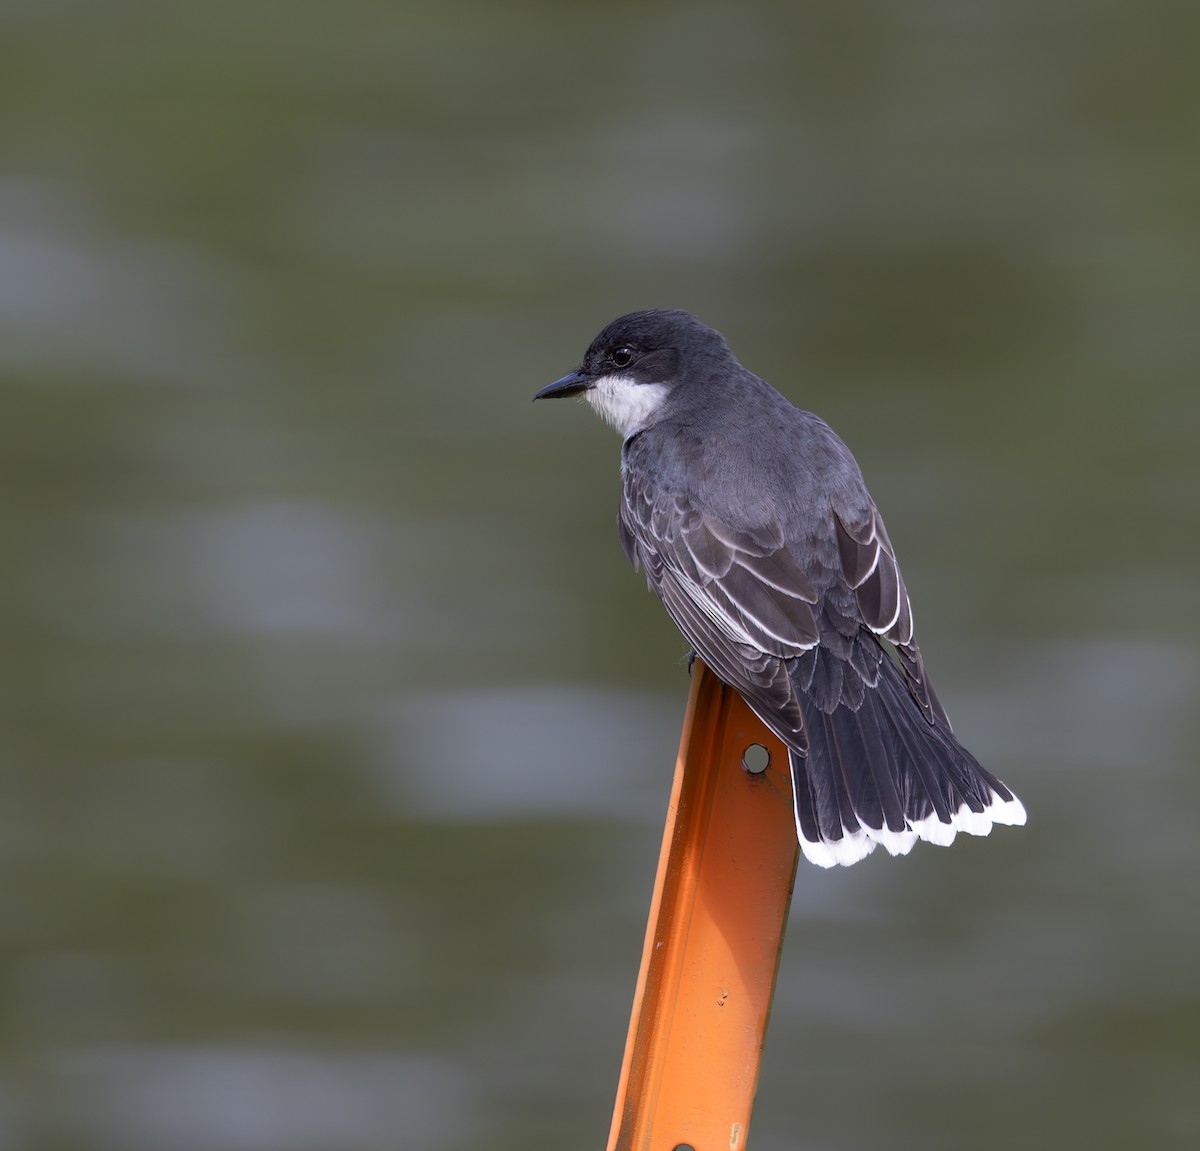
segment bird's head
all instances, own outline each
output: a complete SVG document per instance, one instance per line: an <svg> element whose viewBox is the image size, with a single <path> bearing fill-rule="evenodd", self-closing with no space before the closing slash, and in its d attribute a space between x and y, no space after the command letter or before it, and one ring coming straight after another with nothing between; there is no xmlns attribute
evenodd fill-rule
<svg viewBox="0 0 1200 1151"><path fill-rule="evenodd" d="M733 360L723 337L684 310L656 310L630 313L610 322L591 343L579 368L537 392L534 399L581 395L627 439L663 419L686 386L709 379L714 366Z"/></svg>

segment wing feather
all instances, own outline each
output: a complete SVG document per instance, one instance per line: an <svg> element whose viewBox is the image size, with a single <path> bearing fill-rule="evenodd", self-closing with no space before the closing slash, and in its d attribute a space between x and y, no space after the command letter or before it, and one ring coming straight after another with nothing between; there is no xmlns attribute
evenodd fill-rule
<svg viewBox="0 0 1200 1151"><path fill-rule="evenodd" d="M630 471L626 472L620 519L621 544L636 568L643 569L677 626L718 677L740 691L758 714L793 748L806 748L801 712L787 663L818 643L819 632L813 608L819 599L806 572L783 543L782 526L771 522L744 531L697 512L679 493L650 492Z"/></svg>
<svg viewBox="0 0 1200 1151"><path fill-rule="evenodd" d="M929 722L948 721L926 675L913 630L908 593L882 519L870 501L859 514L832 515L837 551L831 559L838 572L820 569L823 579L835 579L819 593L812 577L788 545L784 525L775 518L749 527L735 526L697 510L685 494L651 489L639 473L627 468L620 517L621 544L634 567L645 572L679 629L720 679L738 689L769 726L789 742L805 739L796 690L809 692L832 708L840 700L857 712L865 690L878 676L875 667L859 666L868 648L857 636L871 634L891 641L908 690Z"/></svg>
<svg viewBox="0 0 1200 1151"><path fill-rule="evenodd" d="M713 625L711 618L695 601L694 597L674 573L660 567L658 582L652 582L672 620L719 679L739 691L761 719L792 748L803 753L807 748L801 709L784 662L759 650L736 642Z"/></svg>
<svg viewBox="0 0 1200 1151"><path fill-rule="evenodd" d="M782 542L771 550L775 540L784 538L781 525L769 523L748 531L734 528L696 510L678 493L650 493L631 471L626 473L621 518L622 545L635 564L644 568L657 589L663 580L651 573L647 558L653 554L698 609L696 619L705 621L702 635L688 636L703 657L706 645L719 637L740 645L750 646L779 659L790 659L818 643L819 633L813 607L819 599L806 572Z"/></svg>
<svg viewBox="0 0 1200 1151"><path fill-rule="evenodd" d="M949 721L928 679L914 634L911 604L890 540L877 509L869 503L866 515L857 518L835 514L839 552L846 581L854 591L863 622L875 633L891 641L910 693L930 723L938 719L949 725Z"/></svg>

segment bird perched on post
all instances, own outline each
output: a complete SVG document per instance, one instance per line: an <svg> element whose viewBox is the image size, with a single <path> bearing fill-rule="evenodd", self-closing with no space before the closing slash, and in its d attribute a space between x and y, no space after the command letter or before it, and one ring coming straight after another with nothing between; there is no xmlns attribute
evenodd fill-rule
<svg viewBox="0 0 1200 1151"><path fill-rule="evenodd" d="M884 525L850 450L820 418L797 407L738 362L722 336L683 310L654 310L624 315L606 326L588 348L580 368L539 391L534 399L580 395L623 435L620 537L624 550L704 663L742 698L789 749L797 830L802 854L820 867L854 864L881 844L892 854L907 854L918 839L947 846L959 831L985 836L994 824L1024 824L1027 815L1020 801L958 742L926 672L915 638L909 597Z"/></svg>

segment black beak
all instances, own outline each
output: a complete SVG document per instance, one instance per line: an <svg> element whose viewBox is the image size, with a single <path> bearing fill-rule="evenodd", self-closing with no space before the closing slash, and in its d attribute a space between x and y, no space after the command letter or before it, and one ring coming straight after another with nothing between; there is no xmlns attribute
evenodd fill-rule
<svg viewBox="0 0 1200 1151"><path fill-rule="evenodd" d="M593 386L593 381L577 370L546 386L536 393L533 399L558 398L580 394Z"/></svg>

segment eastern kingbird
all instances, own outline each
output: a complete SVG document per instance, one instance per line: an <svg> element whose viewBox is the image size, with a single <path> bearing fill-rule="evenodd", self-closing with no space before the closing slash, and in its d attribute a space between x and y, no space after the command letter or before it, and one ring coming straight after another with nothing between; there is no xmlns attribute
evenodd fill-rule
<svg viewBox="0 0 1200 1151"><path fill-rule="evenodd" d="M620 540L635 569L642 570L681 632L719 679L736 691L789 749L797 829L802 854L819 866L853 865L881 844L893 855L908 853L918 839L947 846L959 831L986 836L994 823L1023 824L1027 816L1021 802L958 742L926 672L914 635L910 601L887 532L851 452L824 421L797 407L738 362L722 336L683 310L657 310L627 314L610 323L591 344L579 369L540 390L534 399L580 395L623 435Z"/></svg>

